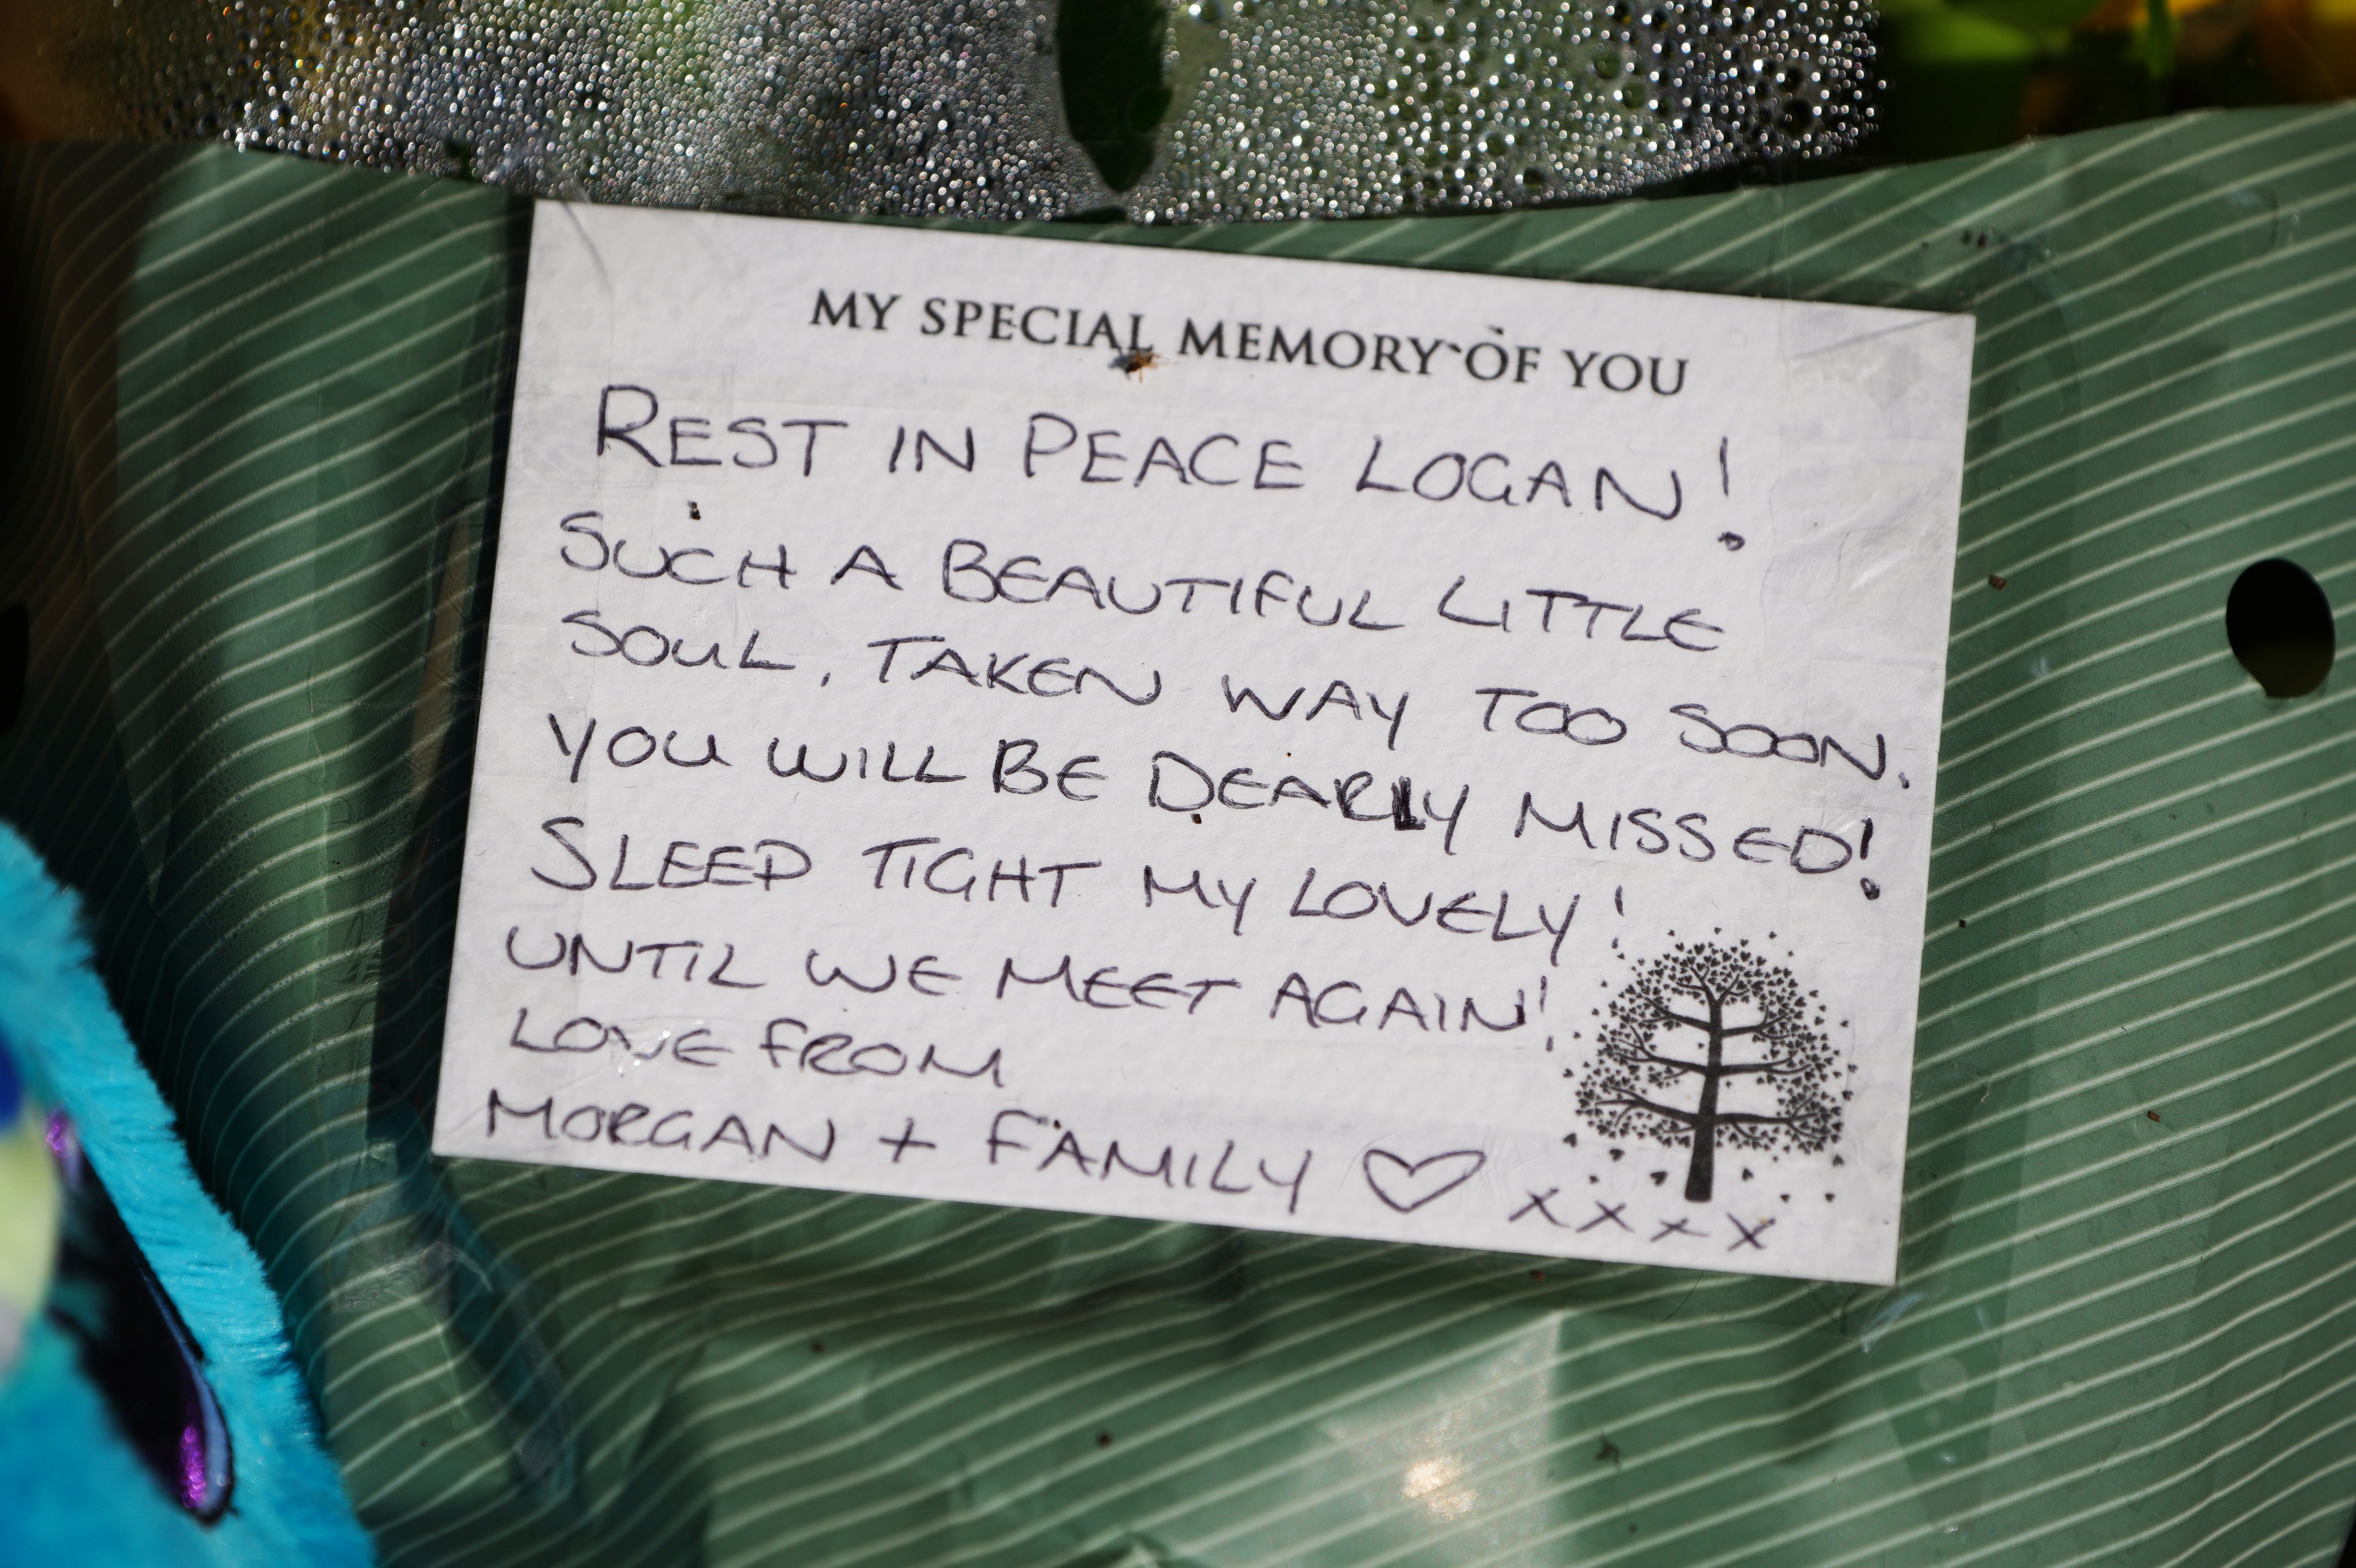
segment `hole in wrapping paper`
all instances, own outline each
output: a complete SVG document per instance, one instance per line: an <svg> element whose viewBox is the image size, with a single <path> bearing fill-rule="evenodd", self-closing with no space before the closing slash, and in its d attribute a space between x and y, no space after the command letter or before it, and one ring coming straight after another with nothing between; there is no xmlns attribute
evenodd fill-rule
<svg viewBox="0 0 2356 1568"><path fill-rule="evenodd" d="M2272 699L2288 699L2308 695L2323 684L2336 656L2336 636L2331 608L2320 586L2304 569L2286 560L2266 559L2241 572L2229 592L2225 615L2227 638L2237 660Z"/></svg>

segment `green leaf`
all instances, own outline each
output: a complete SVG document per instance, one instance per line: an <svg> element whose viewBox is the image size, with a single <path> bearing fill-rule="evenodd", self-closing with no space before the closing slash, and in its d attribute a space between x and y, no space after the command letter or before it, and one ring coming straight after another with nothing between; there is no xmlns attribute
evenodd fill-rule
<svg viewBox="0 0 2356 1568"><path fill-rule="evenodd" d="M1168 16L1161 0L1063 0L1056 16L1057 63L1067 124L1113 191L1133 188L1151 165L1154 153L1154 133L1169 107L1173 95L1163 78L1163 48Z"/></svg>

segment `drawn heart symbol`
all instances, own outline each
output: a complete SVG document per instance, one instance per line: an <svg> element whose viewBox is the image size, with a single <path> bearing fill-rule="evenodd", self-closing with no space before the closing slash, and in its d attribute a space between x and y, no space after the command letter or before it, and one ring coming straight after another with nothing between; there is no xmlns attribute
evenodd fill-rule
<svg viewBox="0 0 2356 1568"><path fill-rule="evenodd" d="M1471 1179L1485 1165L1485 1155L1478 1149L1450 1150L1413 1163L1379 1147L1366 1153L1363 1164L1368 1184L1378 1198L1396 1211L1406 1214L1429 1204Z"/></svg>

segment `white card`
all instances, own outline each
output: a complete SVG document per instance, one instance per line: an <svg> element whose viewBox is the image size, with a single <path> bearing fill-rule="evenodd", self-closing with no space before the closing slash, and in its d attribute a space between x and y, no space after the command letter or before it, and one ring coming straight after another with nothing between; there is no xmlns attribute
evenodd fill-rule
<svg viewBox="0 0 2356 1568"><path fill-rule="evenodd" d="M1892 1277L1972 332L1968 317L1088 244L543 204L533 240L434 1149L465 1156L1864 1282Z"/></svg>

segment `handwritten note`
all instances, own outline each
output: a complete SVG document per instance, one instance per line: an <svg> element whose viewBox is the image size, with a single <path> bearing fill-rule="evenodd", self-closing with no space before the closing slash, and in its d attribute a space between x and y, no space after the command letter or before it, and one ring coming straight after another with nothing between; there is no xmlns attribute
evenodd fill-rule
<svg viewBox="0 0 2356 1568"><path fill-rule="evenodd" d="M1141 249L546 204L533 240L434 1148L444 1154L1857 1281L1893 1271L1971 336L1965 317Z"/></svg>

